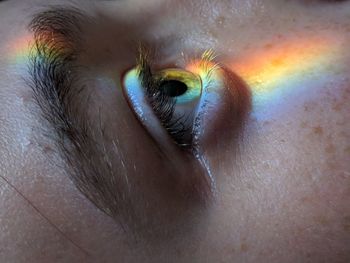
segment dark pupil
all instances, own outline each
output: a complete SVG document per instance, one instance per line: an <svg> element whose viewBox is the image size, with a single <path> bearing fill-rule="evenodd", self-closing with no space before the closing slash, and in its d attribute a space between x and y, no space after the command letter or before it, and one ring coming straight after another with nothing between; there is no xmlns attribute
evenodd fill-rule
<svg viewBox="0 0 350 263"><path fill-rule="evenodd" d="M160 86L160 87L166 95L170 96L171 97L175 97L183 95L187 90L188 88L185 83L175 80L166 80L168 81L163 81Z"/></svg>

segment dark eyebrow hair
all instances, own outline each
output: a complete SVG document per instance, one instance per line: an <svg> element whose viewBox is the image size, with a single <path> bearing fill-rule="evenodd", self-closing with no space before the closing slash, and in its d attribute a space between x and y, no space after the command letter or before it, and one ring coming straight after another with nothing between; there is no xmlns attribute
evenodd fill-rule
<svg viewBox="0 0 350 263"><path fill-rule="evenodd" d="M34 16L29 27L34 36L34 45L29 61L29 69L30 77L29 84L32 90L34 98L41 111L43 118L54 132L49 135L69 168L69 175L79 190L100 209L118 221L125 228L124 224L119 218L127 218L126 221L132 221L133 213L131 201L126 198L124 192L126 188L125 184L117 169L113 169L110 159L103 145L104 135L104 128L102 124L98 127L100 136L96 138L89 122L87 114L84 109L90 99L86 94L86 87L79 82L79 73L81 69L77 62L78 58L82 53L82 41L83 27L92 22L92 18L76 8L54 7Z"/></svg>
<svg viewBox="0 0 350 263"><path fill-rule="evenodd" d="M75 129L72 125L69 114L69 109L73 95L71 88L75 77L75 64L76 58L79 52L77 48L79 41L80 22L83 17L81 13L75 10L59 9L58 8L43 12L35 16L29 26L34 35L34 45L30 57L29 71L31 78L31 86L35 99L42 111L44 118L50 122L55 129L59 137L66 136L74 140Z"/></svg>

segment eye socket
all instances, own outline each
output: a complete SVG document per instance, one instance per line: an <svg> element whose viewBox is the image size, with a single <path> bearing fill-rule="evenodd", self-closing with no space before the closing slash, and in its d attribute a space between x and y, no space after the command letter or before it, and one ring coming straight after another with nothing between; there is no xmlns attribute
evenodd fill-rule
<svg viewBox="0 0 350 263"><path fill-rule="evenodd" d="M177 145L184 150L188 150L197 156L199 141L203 134L204 126L210 126L209 117L213 121L220 107L221 94L225 84L225 79L223 71L218 65L212 62L212 52L205 52L201 59L193 61L187 65L185 69L175 68L169 68L153 72L150 67L146 58L141 55L137 65L126 73L123 80L123 87L125 95L136 115L146 129L159 145L169 149L169 144L173 145ZM204 121L204 114L206 117Z"/></svg>
<svg viewBox="0 0 350 263"><path fill-rule="evenodd" d="M184 182L190 182L190 185L197 185L196 179L198 174L205 174L206 184L211 190L215 183L214 176L211 171L211 164L206 157L207 151L211 146L217 147L218 141L231 138L236 135L237 128L242 124L243 118L249 110L250 98L247 87L241 79L226 67L214 62L213 52L208 51L203 53L202 58L190 61L183 69L175 68L165 69L153 72L145 55L141 54L135 67L126 72L122 81L123 92L125 97L136 116L156 143L165 159L171 162L174 168L183 167L177 174L181 174Z"/></svg>
<svg viewBox="0 0 350 263"><path fill-rule="evenodd" d="M124 80L124 87L127 97L135 111L136 114L146 128L157 141L161 140L164 144L164 137L170 137L178 145L182 148L190 149L192 143L192 137L193 123L197 105L201 95L202 89L202 85L200 77L188 71L174 68L162 70L153 74L148 75L144 70L139 67L135 67L126 73ZM162 133L161 130L165 130L167 134Z"/></svg>

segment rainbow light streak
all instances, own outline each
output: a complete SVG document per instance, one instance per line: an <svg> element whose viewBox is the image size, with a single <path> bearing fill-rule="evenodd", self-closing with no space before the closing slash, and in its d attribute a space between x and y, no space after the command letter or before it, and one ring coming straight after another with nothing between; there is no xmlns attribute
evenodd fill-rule
<svg viewBox="0 0 350 263"><path fill-rule="evenodd" d="M268 118L273 113L281 112L284 106L290 105L293 97L302 98L311 94L311 87L316 87L325 75L329 74L335 67L341 53L341 48L335 37L329 38L310 38L290 40L280 43L276 47L270 46L265 46L264 50L259 50L252 54L242 57L230 65L230 68L244 80L252 90L253 110L252 114L258 119L263 119Z"/></svg>
<svg viewBox="0 0 350 263"><path fill-rule="evenodd" d="M12 64L22 64L27 62L30 55L34 55L36 54L34 49L33 48L33 39L32 35L28 34L28 35L23 36L12 41L9 45L9 54L8 58Z"/></svg>
<svg viewBox="0 0 350 263"><path fill-rule="evenodd" d="M133 68L133 69L127 72L124 78L124 86L126 87L126 91L128 95L130 100L134 106L134 109L136 113L142 121L145 121L145 119L143 107L141 104L145 95L144 93L144 89L142 88L141 83L139 79L139 72L137 68Z"/></svg>
<svg viewBox="0 0 350 263"><path fill-rule="evenodd" d="M186 70L187 70L197 75L201 78L202 82L202 90L203 88L202 97L205 97L201 101L208 100L213 105L220 103L220 94L219 96L220 89L224 87L224 77L222 73L221 69L217 64L213 62L214 56L213 51L209 50L202 55L202 59L194 61L186 66Z"/></svg>
<svg viewBox="0 0 350 263"><path fill-rule="evenodd" d="M14 39L8 46L9 53L8 58L11 63L21 65L26 65L29 58L37 55L38 51L35 47L33 37L30 33L19 38ZM36 43L40 47L41 51L43 51L42 55L45 55L47 59L50 53L51 54L56 51L56 55L65 52L68 48L63 41L59 41L55 44L55 36L49 33L41 36L40 41Z"/></svg>
<svg viewBox="0 0 350 263"><path fill-rule="evenodd" d="M339 36L312 37L300 37L279 42L277 46L266 46L262 49L241 56L235 59L235 62L229 64L229 68L242 78L251 88L253 100L253 110L252 114L259 119L270 118L271 114L276 113L288 108L293 98L297 99L304 98L312 95L332 71L337 69L343 50L340 45ZM194 62L186 66L187 70L201 77L203 88L214 86L215 88L208 91L214 91L221 82L221 76L212 61L213 52L209 51L204 54L202 59ZM36 54L36 50L33 47L33 38L30 33L14 40L9 46L9 60L14 64L23 65L27 62L29 57ZM54 36L49 35L46 37L42 37L43 41L52 40ZM46 50L52 50L52 46L48 45ZM44 48L47 43L41 43ZM216 97L215 92L211 92L214 97Z"/></svg>

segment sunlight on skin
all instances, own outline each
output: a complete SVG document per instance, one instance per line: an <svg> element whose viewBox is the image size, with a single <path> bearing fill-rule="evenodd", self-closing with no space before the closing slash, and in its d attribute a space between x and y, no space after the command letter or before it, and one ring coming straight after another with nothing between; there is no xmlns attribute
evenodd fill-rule
<svg viewBox="0 0 350 263"><path fill-rule="evenodd" d="M281 112L282 108L288 106L284 103L280 104L284 99L290 96L297 96L301 93L307 96L307 89L317 86L317 78L326 74L332 74L329 69L337 64L342 55L343 51L339 41L339 36L323 36L310 38L306 36L287 40L275 46L266 45L264 49L258 50L253 53L247 53L233 62L229 67L236 73L250 86L253 98L253 115L259 119L269 118L274 113ZM288 101L293 102L293 100Z"/></svg>
<svg viewBox="0 0 350 263"><path fill-rule="evenodd" d="M229 68L243 79L251 89L253 100L253 116L259 119L266 119L275 113L280 112L282 107L286 107L285 103L279 104L288 96L297 96L301 93L305 94L306 89L317 86L318 81L314 78L327 74L332 74L330 68L337 64L343 53L343 48L340 44L341 37L336 35L325 35L317 37L310 37L306 36L287 39L275 46L267 45L261 49L254 52L245 53L244 56L236 58L234 62L229 63ZM30 54L35 55L35 50L30 42L31 35L27 35L13 41L10 45L11 52L8 56L11 62L15 64L22 64L26 62ZM206 86L206 70L202 66L198 66L198 62L194 61L186 66L187 70L201 76L204 82L202 86ZM211 76L215 82L217 76Z"/></svg>
<svg viewBox="0 0 350 263"><path fill-rule="evenodd" d="M152 244L133 244L130 248L124 243L128 236L108 217L100 213L68 184L67 174L56 167L48 167L47 157L53 158L49 151L55 145L48 144L41 147L42 142L31 134L37 116L24 117L27 106L22 106L22 100L27 103L30 94L22 79L27 74L28 54L34 54L32 34L24 32L7 36L20 36L4 42L4 63L0 63L0 79L5 85L1 93L2 118L10 121L0 127L0 151L2 158L0 169L29 200L63 232L101 261L112 262L115 257L125 262L184 262L251 262L259 261L274 262L316 262L348 259L349 222L348 197L348 164L345 160L348 152L348 98L349 90L347 45L349 41L348 20L336 8L312 11L308 9L304 20L304 7L295 7L297 13L281 10L280 18L272 7L280 1L238 1L234 15L218 7L218 14L226 15L216 21L218 25L217 31L210 29L214 22L201 24L196 15L200 1L196 2L196 9L187 6L189 1L173 1L176 5L181 2L190 18L187 22L177 16L157 13L156 27L151 27L149 33L153 38L155 30L164 27L156 36L157 40L167 37L172 28L179 30L177 36L194 43L189 49L175 43L178 49L164 48L167 53L175 57L183 51L187 57L211 47L224 59L222 66L231 70L245 82L251 91L253 105L244 139L225 141L220 138L214 143L220 146L208 149L207 155L218 183L219 199L199 223L195 220L193 233L179 230L181 234L172 241L163 242L159 247ZM37 258L46 255L42 262L53 261L59 255L64 262L82 262L80 252L61 236L58 243L58 233L41 218L33 217L34 211L26 212L25 207L19 206L16 197L3 198L2 210L6 217L3 226L0 238L6 260L21 256L27 260L34 254ZM112 73L118 77L124 66L119 53L129 49L123 46L123 39L108 39L108 44L92 41L87 57L104 59L117 58ZM116 105L115 112L128 116L124 100L102 93L105 105ZM128 143L134 144L143 133L142 129L129 135L120 137L123 153L127 153ZM185 65L184 69L196 73L204 80L207 72L199 60ZM22 154L16 147L25 136L40 145L32 144L30 154ZM119 6L119 0L114 9L102 10L118 17L115 10L130 10L126 18L138 21L131 6ZM262 11L254 12L251 18L243 15L245 9L240 5L267 4ZM118 117L115 126L127 124L128 131L138 130L137 123L126 117ZM206 39L190 27L182 28L191 24L200 24L200 30L214 34ZM118 87L111 81L96 86L114 94ZM29 12L21 7L21 12L8 12L10 18L27 17ZM4 26L19 32L22 27L4 18ZM134 171L142 171L142 166L132 166L127 163L131 177ZM128 67L135 63L134 57L125 55ZM210 77L220 87L221 74ZM140 16L152 14L151 8L146 7ZM134 1L141 7L150 4L143 1ZM139 162L144 151L132 157ZM228 38L235 38L242 30L243 34L231 43ZM138 149L146 148L148 144L139 142ZM296 19L294 24L287 20L290 16ZM12 169L24 161L23 168ZM212 91L212 101L219 100ZM36 5L19 1L19 5ZM133 24L129 29L137 35ZM298 26L310 26L309 31ZM107 37L111 33L105 29L104 33ZM283 36L277 40L277 31ZM120 31L116 22L115 33ZM248 25L243 31L241 24ZM203 13L210 18L212 13ZM16 92L22 96L12 96ZM176 13L175 7L170 14ZM83 6L83 1L76 1Z"/></svg>

